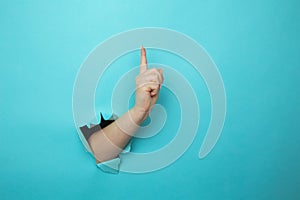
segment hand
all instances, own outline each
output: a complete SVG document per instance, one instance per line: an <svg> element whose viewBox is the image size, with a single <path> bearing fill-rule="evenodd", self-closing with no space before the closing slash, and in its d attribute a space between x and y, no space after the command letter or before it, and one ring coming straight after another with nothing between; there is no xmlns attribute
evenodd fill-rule
<svg viewBox="0 0 300 200"><path fill-rule="evenodd" d="M146 51L143 46L141 48L140 74L136 77L136 96L134 109L136 114L141 117L142 121L146 119L150 112L152 107L156 102L158 98L160 89L162 85L164 78L162 73L162 69L155 69L157 68L148 69L147 64Z"/></svg>

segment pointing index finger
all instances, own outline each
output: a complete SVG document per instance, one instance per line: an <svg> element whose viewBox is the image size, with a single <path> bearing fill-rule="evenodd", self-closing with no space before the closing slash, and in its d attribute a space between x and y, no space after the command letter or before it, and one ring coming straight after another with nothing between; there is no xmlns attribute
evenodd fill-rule
<svg viewBox="0 0 300 200"><path fill-rule="evenodd" d="M141 53L140 66L140 73L142 73L146 71L147 69L147 64L146 51L144 47L142 45L141 49Z"/></svg>

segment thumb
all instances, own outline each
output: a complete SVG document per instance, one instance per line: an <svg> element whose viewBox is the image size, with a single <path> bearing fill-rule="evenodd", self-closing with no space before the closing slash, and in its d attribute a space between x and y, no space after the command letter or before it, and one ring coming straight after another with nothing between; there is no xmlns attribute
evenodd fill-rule
<svg viewBox="0 0 300 200"><path fill-rule="evenodd" d="M162 74L162 69L160 67L159 72L161 76Z"/></svg>

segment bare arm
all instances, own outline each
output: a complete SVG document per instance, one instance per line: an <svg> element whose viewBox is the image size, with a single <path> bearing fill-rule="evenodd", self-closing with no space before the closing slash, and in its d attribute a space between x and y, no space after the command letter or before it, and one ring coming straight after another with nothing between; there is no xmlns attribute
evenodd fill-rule
<svg viewBox="0 0 300 200"><path fill-rule="evenodd" d="M146 51L142 46L141 50L141 54L140 73L136 78L136 95L135 106L111 124L103 129L95 133L90 137L88 141L90 145L94 155L98 163L117 157L137 130L139 126L148 116L152 106L156 103L163 80L162 70L153 68L148 70L147 66Z"/></svg>

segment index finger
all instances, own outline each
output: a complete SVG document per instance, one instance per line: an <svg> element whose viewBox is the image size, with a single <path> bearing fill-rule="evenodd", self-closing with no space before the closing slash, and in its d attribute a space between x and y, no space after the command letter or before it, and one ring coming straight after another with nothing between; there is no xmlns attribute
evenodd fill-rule
<svg viewBox="0 0 300 200"><path fill-rule="evenodd" d="M141 49L141 53L140 66L140 73L142 73L146 71L147 69L147 64L146 51L144 47L142 45Z"/></svg>

